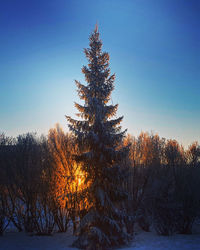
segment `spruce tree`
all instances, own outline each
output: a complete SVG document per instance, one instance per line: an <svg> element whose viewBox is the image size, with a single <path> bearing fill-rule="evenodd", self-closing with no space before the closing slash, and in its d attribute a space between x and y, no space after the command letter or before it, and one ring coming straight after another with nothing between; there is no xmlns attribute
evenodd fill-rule
<svg viewBox="0 0 200 250"><path fill-rule="evenodd" d="M88 84L84 85L75 80L78 90L79 97L83 100L84 104L74 103L79 112L77 115L82 119L76 120L68 116L69 127L76 137L82 153L75 159L81 163L81 167L86 177L86 183L91 184L83 192L86 196L89 203L90 207L85 216L81 219L78 239L74 242L74 246L85 249L104 249L128 243L130 237L125 228L125 224L126 214L120 208L121 201L127 198L127 193L122 189L122 185L123 180L126 176L126 171L120 165L123 160L127 155L128 151L128 147L123 147L122 142L126 132L121 130L120 124L123 117L111 119L116 113L118 105L113 105L109 103L114 86L115 75L110 75L109 60L109 54L106 52L102 52L102 42L100 39L97 25L94 31L89 38L90 42L90 48L84 49L85 54L89 62L87 66L83 66L82 71Z"/></svg>

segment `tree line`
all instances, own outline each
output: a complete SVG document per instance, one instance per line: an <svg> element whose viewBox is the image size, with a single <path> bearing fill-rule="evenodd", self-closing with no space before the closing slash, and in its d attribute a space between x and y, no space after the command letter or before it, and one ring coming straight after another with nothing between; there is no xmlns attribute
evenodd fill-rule
<svg viewBox="0 0 200 250"><path fill-rule="evenodd" d="M80 152L72 134L64 133L58 124L55 128L50 130L48 136L38 136L32 132L14 138L6 136L4 133L0 134L0 235L4 232L9 223L13 224L18 231L24 231L40 235L49 235L55 232L66 232L71 222L75 234L80 220L91 205L81 191L86 188L84 173L81 172L80 167L74 159L74 155ZM127 191L128 199L118 204L130 217L126 222L126 229L129 233L133 233L136 221L144 231L150 231L153 227L159 235L170 235L174 233L191 234L194 221L200 216L200 147L196 141L185 150L176 140L167 140L155 135L147 133L141 133L138 137L128 136L124 138L121 147L129 145L130 149L129 154L121 163L121 167L128 169L128 175L123 183L117 183Z"/></svg>

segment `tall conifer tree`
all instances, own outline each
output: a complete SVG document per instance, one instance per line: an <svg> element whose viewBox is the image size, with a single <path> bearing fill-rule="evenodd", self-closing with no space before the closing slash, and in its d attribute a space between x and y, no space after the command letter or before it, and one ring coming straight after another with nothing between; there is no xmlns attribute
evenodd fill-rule
<svg viewBox="0 0 200 250"><path fill-rule="evenodd" d="M94 31L89 38L91 47L84 50L86 56L89 62L87 66L83 66L82 71L85 76L86 85L81 84L80 82L76 81L79 96L84 102L83 106L75 102L75 105L79 112L77 115L83 119L77 120L67 116L70 130L75 134L82 153L81 155L76 157L77 161L81 162L82 170L86 176L86 182L90 184L88 189L83 191L86 195L88 201L91 206L89 210L80 223L80 227L79 236L74 245L80 248L99 249L105 249L127 243L130 238L125 229L125 225L124 221L126 216L120 209L120 202L127 197L127 193L122 189L121 185L126 173L120 166L120 164L126 156L129 148L121 146L126 131L121 131L121 125L122 117L111 119L116 113L118 106L109 104L111 93L114 88L115 75L110 75L109 62L109 54L101 50L102 46L97 25Z"/></svg>

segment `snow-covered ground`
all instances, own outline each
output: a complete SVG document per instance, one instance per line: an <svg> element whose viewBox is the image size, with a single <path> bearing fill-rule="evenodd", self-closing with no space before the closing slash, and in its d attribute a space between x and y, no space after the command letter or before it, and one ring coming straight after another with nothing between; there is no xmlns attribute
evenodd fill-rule
<svg viewBox="0 0 200 250"><path fill-rule="evenodd" d="M59 233L55 234L52 236L29 236L27 235L23 232L17 233L19 232L8 232L2 237L0 237L0 249L3 250L55 250L73 250L75 249L69 246L73 243L73 238L71 234L65 233Z"/></svg>
<svg viewBox="0 0 200 250"><path fill-rule="evenodd" d="M11 231L5 233L3 237L0 237L0 249L3 250L64 250L75 250L75 248L72 248L71 245L74 239L71 233L57 233L52 236L29 236L23 232L21 233L15 232ZM147 233L137 228L136 231L134 240L130 246L124 248L120 248L120 250L181 250L200 250L200 233L196 231L193 235L174 235L169 237L165 236L159 236L152 232Z"/></svg>
<svg viewBox="0 0 200 250"><path fill-rule="evenodd" d="M183 235L163 236L159 236L154 233L150 232L149 233L145 232L139 232L135 237L135 241L132 242L131 246L126 248L122 248L121 250L173 250L200 250L200 234L187 235Z"/></svg>

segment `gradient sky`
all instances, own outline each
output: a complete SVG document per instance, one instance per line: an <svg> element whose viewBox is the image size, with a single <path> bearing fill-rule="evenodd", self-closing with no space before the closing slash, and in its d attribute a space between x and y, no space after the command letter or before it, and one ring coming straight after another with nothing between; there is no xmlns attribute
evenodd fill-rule
<svg viewBox="0 0 200 250"><path fill-rule="evenodd" d="M185 146L196 140L200 141L200 28L200 0L102 0L98 1L86 0L5 0L0 2L0 130L9 135L15 136L22 133L34 131L45 133L58 122L67 130L67 123L64 116L69 115L74 116L76 110L73 106L78 99L74 79L79 80L84 84L84 77L81 72L81 66L87 64L83 49L88 47L88 37L98 21L104 51L109 52L111 72L116 74L116 83L112 98L113 103L119 103L118 115L124 115L123 128L128 128L128 132L136 136L142 131L152 131L163 137L176 139Z"/></svg>

